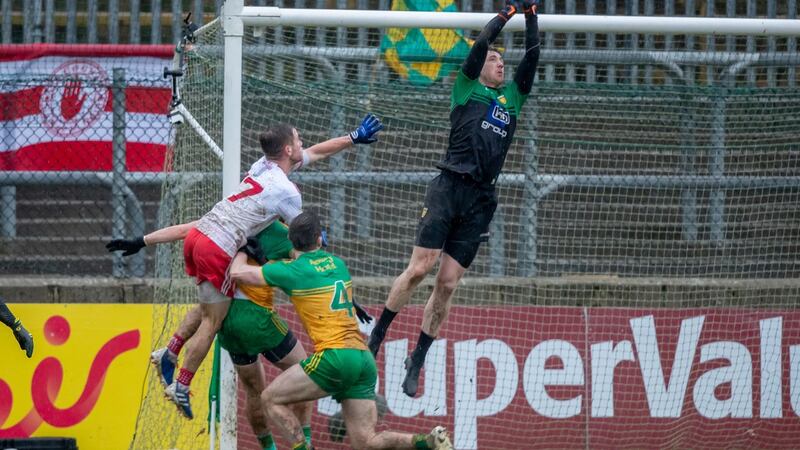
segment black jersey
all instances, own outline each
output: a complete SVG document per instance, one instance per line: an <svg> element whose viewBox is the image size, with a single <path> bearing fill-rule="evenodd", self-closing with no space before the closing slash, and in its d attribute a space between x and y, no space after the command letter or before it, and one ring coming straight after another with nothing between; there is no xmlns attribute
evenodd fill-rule
<svg viewBox="0 0 800 450"><path fill-rule="evenodd" d="M521 93L515 81L498 89L491 88L482 84L476 79L470 79L460 69L451 96L450 130L448 149L443 159L436 167L460 174L468 174L478 183L493 183L501 171L516 128L517 118L527 96Z"/></svg>

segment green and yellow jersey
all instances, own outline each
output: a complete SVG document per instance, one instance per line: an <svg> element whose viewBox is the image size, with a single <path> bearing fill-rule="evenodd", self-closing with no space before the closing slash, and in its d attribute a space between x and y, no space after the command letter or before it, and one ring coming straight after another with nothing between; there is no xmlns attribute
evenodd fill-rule
<svg viewBox="0 0 800 450"><path fill-rule="evenodd" d="M292 245L288 238L288 227L281 222L275 221L256 236L266 258L270 261L276 261L291 258ZM237 284L234 296L236 298L249 300L258 305L273 311L274 304L273 299L273 289L271 286L241 285ZM248 259L248 264L258 266L258 262Z"/></svg>
<svg viewBox="0 0 800 450"><path fill-rule="evenodd" d="M312 252L305 253L293 261L268 264L262 267L262 274L267 284L281 289L289 296L309 336L314 344L316 352L327 349L348 349L366 350L367 348L358 327L357 320L351 299L353 298L351 277L344 261L320 249Z"/></svg>

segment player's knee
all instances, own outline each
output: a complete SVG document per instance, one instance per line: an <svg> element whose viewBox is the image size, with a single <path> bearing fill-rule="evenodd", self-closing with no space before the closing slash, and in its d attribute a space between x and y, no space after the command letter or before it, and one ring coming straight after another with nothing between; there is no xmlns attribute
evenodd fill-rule
<svg viewBox="0 0 800 450"><path fill-rule="evenodd" d="M210 332L212 335L221 329L222 323L224 321L212 316L207 316L203 318L201 325L206 333ZM201 331L199 327L198 331Z"/></svg>
<svg viewBox="0 0 800 450"><path fill-rule="evenodd" d="M348 427L348 434L350 438L350 444L355 449L366 449L381 448L371 444L370 440L375 434L374 430L368 430L361 426L354 427Z"/></svg>
<svg viewBox="0 0 800 450"><path fill-rule="evenodd" d="M268 410L274 405L274 398L275 400L274 393L268 388L264 390L261 394L261 401L264 408Z"/></svg>
<svg viewBox="0 0 800 450"><path fill-rule="evenodd" d="M262 393L263 385L255 380L249 377L241 377L242 383L244 389L246 394L254 398L258 398Z"/></svg>
<svg viewBox="0 0 800 450"><path fill-rule="evenodd" d="M441 295L445 296L445 300L449 298L457 288L459 281L459 277L445 275L441 274L437 275L435 287Z"/></svg>
<svg viewBox="0 0 800 450"><path fill-rule="evenodd" d="M428 274L432 268L432 264L428 264L424 259L420 261L415 261L409 264L406 273L411 283L416 285L422 281Z"/></svg>

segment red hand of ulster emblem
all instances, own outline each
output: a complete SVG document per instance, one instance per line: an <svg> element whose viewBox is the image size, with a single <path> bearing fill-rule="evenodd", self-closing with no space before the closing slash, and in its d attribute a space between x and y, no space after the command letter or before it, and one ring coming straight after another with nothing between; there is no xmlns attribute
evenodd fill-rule
<svg viewBox="0 0 800 450"><path fill-rule="evenodd" d="M65 120L69 120L76 116L80 112L87 95L81 91L82 82L76 78L75 80L71 80L66 83L61 103L61 114Z"/></svg>

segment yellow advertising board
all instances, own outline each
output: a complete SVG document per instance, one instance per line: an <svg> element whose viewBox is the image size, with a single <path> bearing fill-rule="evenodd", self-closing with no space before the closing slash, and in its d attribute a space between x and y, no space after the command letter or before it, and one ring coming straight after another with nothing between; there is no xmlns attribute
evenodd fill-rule
<svg viewBox="0 0 800 450"><path fill-rule="evenodd" d="M49 437L75 437L81 450L106 449L128 449L135 430L137 417L146 387L145 376L150 369L148 361L152 346L153 305L85 304L16 304L9 306L33 336L35 347L32 358L28 360L15 341L10 330L0 328L0 408L0 438ZM202 427L203 418L196 419Z"/></svg>

